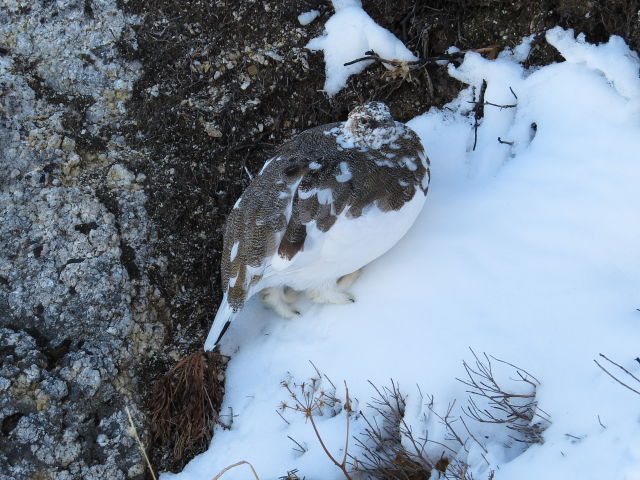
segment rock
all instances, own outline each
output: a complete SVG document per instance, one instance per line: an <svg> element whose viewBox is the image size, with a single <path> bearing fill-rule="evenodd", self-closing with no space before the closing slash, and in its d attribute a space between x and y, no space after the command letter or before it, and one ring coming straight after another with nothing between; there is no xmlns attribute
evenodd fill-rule
<svg viewBox="0 0 640 480"><path fill-rule="evenodd" d="M75 140L69 137L65 137L62 142L61 148L66 151L69 152L73 152L75 148Z"/></svg>
<svg viewBox="0 0 640 480"><path fill-rule="evenodd" d="M124 14L112 0L81 3L63 0L52 2L35 0L26 11L11 3L0 8L0 35L2 46L12 52L11 58L0 55L0 75L3 91L0 100L0 237L0 413L0 472L12 479L92 479L143 478L145 466L136 442L129 435L125 406L129 407L140 425L145 424L136 367L160 345L165 328L156 321L153 292L146 271L151 261L155 235L144 208L146 197L135 175L124 165L131 156L141 156L117 138L105 145L99 139L104 124L117 122L125 111L125 102L140 71L139 64L120 59L115 42L125 42L135 18ZM140 428L141 438L148 439L145 428Z"/></svg>
<svg viewBox="0 0 640 480"><path fill-rule="evenodd" d="M115 164L108 170L107 175L107 182L109 186L114 187L119 187L130 188L132 183L135 182L135 175L120 164Z"/></svg>

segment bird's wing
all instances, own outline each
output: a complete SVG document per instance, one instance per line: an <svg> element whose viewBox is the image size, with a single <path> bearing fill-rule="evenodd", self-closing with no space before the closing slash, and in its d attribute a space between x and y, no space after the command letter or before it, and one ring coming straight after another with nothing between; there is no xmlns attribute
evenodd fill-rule
<svg viewBox="0 0 640 480"><path fill-rule="evenodd" d="M293 198L298 185L308 169L308 162L303 158L290 155L277 155L266 163L262 170L245 191L228 216L224 236L224 247L221 264L222 282L223 291L227 294L229 304L235 310L239 310L258 284L266 267L277 250L292 215Z"/></svg>
<svg viewBox="0 0 640 480"><path fill-rule="evenodd" d="M298 261L297 256L323 244L321 237L329 232L336 223L358 218L365 214L373 207L382 212L397 211L413 198L416 191L420 184L419 177L425 174L424 169L420 172L387 161L380 151L366 152L354 150L347 151L343 150L337 154L327 155L311 162L312 168L308 168L302 176L292 196L291 211L286 227L277 247L277 254L272 258L269 272L289 271L307 264L312 259L316 259L316 255L305 255L306 259Z"/></svg>

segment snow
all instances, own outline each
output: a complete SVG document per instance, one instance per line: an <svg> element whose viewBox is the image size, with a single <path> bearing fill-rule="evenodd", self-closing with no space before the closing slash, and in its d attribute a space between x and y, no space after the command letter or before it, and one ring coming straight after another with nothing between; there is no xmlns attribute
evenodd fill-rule
<svg viewBox="0 0 640 480"><path fill-rule="evenodd" d="M366 405L375 393L367 380L382 388L393 378L408 401L404 419L413 431L454 448L441 423L428 407L427 395L433 395L432 409L441 416L455 399L453 415L465 418L470 430L458 428L468 447L456 453L474 479L511 479L528 480L577 478L635 480L640 478L640 397L619 385L596 366L593 360L602 352L638 376L640 365L633 359L639 355L640 215L640 86L638 57L616 36L603 45L590 45L570 31L554 28L546 36L566 61L525 70L519 63L526 57L526 44L491 61L469 52L459 68L449 67L450 74L470 86L442 110L434 108L408 123L420 136L431 160L432 182L425 206L413 227L396 247L367 267L351 289L359 301L348 306L303 305L303 316L288 321L276 317L254 298L225 336L223 350L230 355L222 421L233 421L230 431L217 427L210 449L190 462L179 475L163 474L163 479L209 479L230 464L246 459L263 479L277 478L293 468L308 479L343 479L342 473L328 460L305 417L291 410L275 413L281 401L291 401L280 381L303 381L316 375L310 361L331 379L344 399L343 379L358 410L373 415ZM464 416L461 408L467 404L467 387L455 378L466 378L462 362L475 363L469 346L480 356L483 351L523 368L540 380L536 400L552 421L543 434L544 442L530 447L510 440L504 426L481 424ZM344 411L317 417L316 422L328 449L341 459L346 420ZM474 145L473 102L482 81L487 81L485 100L508 108L486 105ZM509 388L523 388L508 366L497 363L494 376ZM223 480L252 478L241 466L226 473ZM352 416L351 434L358 436L364 427L363 418ZM430 443L426 451L437 460L445 447ZM288 437L293 438L307 449L302 454ZM358 447L351 441L348 452L358 457ZM482 447L468 437L479 437Z"/></svg>
<svg viewBox="0 0 640 480"><path fill-rule="evenodd" d="M347 66L343 64L365 56L365 52L372 50L381 57L389 60L416 61L417 59L404 45L401 41L390 32L377 24L362 8L360 2L356 0L333 0L333 5L336 13L325 23L325 31L322 36L312 39L305 47L313 51L323 50L324 54L326 78L324 90L330 98L345 87L349 76L360 73L374 61L368 60Z"/></svg>
<svg viewBox="0 0 640 480"><path fill-rule="evenodd" d="M309 24L315 20L320 14L321 13L317 10L311 10L301 14L298 16L298 20L301 25L305 26Z"/></svg>

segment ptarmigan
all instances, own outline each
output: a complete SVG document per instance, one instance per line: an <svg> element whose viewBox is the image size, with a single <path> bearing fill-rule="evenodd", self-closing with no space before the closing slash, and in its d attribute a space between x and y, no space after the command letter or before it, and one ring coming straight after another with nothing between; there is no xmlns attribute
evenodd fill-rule
<svg viewBox="0 0 640 480"><path fill-rule="evenodd" d="M278 148L236 203L227 220L221 266L223 298L205 344L205 350L214 348L233 319L249 298L260 291L263 301L283 317L299 314L294 305L298 292L305 291L308 297L317 303L350 303L355 298L347 291L363 267L393 247L411 227L423 206L430 179L429 162L417 136L408 126L393 120L386 105L379 102L370 102L351 111L346 122L323 125L302 132Z"/></svg>

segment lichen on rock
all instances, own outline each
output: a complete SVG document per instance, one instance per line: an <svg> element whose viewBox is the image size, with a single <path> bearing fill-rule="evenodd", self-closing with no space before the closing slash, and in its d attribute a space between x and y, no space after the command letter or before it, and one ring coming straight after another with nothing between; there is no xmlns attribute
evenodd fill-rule
<svg viewBox="0 0 640 480"><path fill-rule="evenodd" d="M0 470L11 479L43 478L60 479L144 478L144 466L138 446L129 434L124 406L129 406L140 425L144 425L141 390L137 384L139 366L161 343L165 327L158 321L154 305L158 299L145 272L152 259L155 234L144 209L146 197L137 178L123 165L131 155L139 155L106 131L121 120L134 83L140 72L140 64L121 59L115 43L124 41L136 19L123 13L113 1L76 2L68 1L37 1L9 2L0 7L0 89L0 261L0 349L3 361L0 370ZM102 180L112 170L117 173L111 182Z"/></svg>

